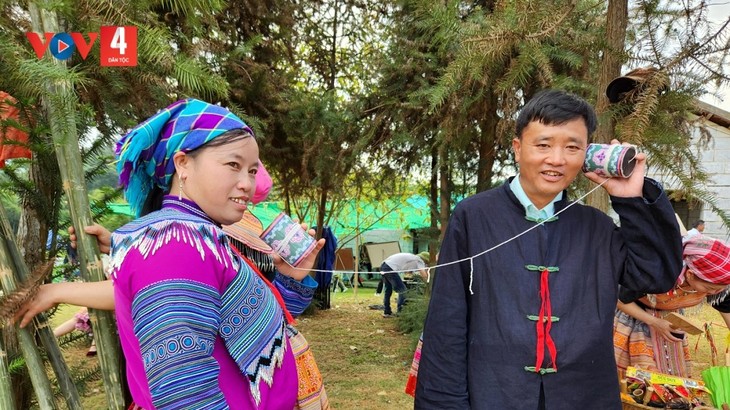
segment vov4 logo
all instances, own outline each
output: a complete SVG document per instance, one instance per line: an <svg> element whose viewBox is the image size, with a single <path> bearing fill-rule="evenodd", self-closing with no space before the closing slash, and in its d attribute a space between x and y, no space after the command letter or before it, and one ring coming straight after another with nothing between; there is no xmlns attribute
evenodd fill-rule
<svg viewBox="0 0 730 410"><path fill-rule="evenodd" d="M82 33L77 32L65 33L44 33L45 40L42 40L39 34L34 32L27 32L26 35L38 58L42 59L47 49L57 60L68 60L76 49L84 60L93 46L96 39L100 37L100 66L137 66L137 28L133 26L102 26L99 33L91 32L87 34L89 40L87 41Z"/></svg>

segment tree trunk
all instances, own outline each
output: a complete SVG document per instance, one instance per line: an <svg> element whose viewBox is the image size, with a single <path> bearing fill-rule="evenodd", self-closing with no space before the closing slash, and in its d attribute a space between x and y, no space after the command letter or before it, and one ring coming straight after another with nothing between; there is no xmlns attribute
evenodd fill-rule
<svg viewBox="0 0 730 410"><path fill-rule="evenodd" d="M450 183L448 151L446 148L446 143L442 142L439 148L439 163L440 185L440 214L441 230L439 238L439 242L442 242L447 227L450 214L451 183Z"/></svg>
<svg viewBox="0 0 730 410"><path fill-rule="evenodd" d="M608 5L606 30L607 46L603 53L597 91L596 112L599 118L599 123L595 134L594 143L609 143L614 136L615 122L608 114L609 101L606 95L606 88L611 81L620 75L621 66L626 59L624 50L628 16L628 0L609 0ZM608 193L603 189L598 189L586 198L586 203L605 212L608 211L609 205ZM592 182L590 186L596 186Z"/></svg>
<svg viewBox="0 0 730 410"><path fill-rule="evenodd" d="M477 192L481 192L490 189L492 185L493 168L495 160L496 150L496 131L497 123L499 119L496 112L496 96L492 94L488 99L480 126L481 130L479 141L479 160L477 174Z"/></svg>
<svg viewBox="0 0 730 410"><path fill-rule="evenodd" d="M8 355L5 346L3 333L7 330L0 330L0 409L9 409L7 410L15 409L16 407L13 395L13 390L11 376L9 372L9 368Z"/></svg>
<svg viewBox="0 0 730 410"><path fill-rule="evenodd" d="M440 220L439 205L439 179L438 166L439 162L438 149L434 146L431 150L431 171L429 187L430 228L429 233L429 252L432 256L439 250L439 243L438 238L440 237L438 229Z"/></svg>
<svg viewBox="0 0 730 410"><path fill-rule="evenodd" d="M74 103L76 99L72 84L62 80L53 83L46 82L47 93L43 96L43 104L47 113L63 183L64 190L68 199L71 218L79 237L78 245L81 274L85 281L97 281L106 280L95 237L84 233L82 228L93 223L91 216L76 128ZM107 409L125 409L125 404L119 360L119 341L112 312L89 309L91 323L94 330L94 337L98 350L98 356L103 378L107 400ZM50 32L60 32L56 12L40 9L34 2L28 4L33 30L39 33ZM66 67L64 62L53 59L53 63Z"/></svg>
<svg viewBox="0 0 730 410"><path fill-rule="evenodd" d="M321 238L323 233L324 225L324 219L327 203L328 191L326 188L321 188L319 202L317 209L317 222L316 237ZM331 305L329 287L325 287L320 285L315 292L314 297L317 306L322 310L330 309ZM319 259L322 255L321 251L317 256L317 257L314 267L317 268ZM315 272L309 274L315 276Z"/></svg>
<svg viewBox="0 0 730 410"><path fill-rule="evenodd" d="M44 199L43 203L35 203L28 197L21 198L21 210L16 239L28 270L32 272L48 260L48 255L45 251L48 232L57 230L59 208L62 191L59 178L49 177L49 175L59 175L59 171L56 158L52 151L45 152L34 152L34 158L31 162L28 176L34 187ZM52 143L50 137L42 136L42 142ZM55 238L53 238L52 249L56 247Z"/></svg>
<svg viewBox="0 0 730 410"><path fill-rule="evenodd" d="M40 338L52 367L56 375L58 385L70 410L79 410L83 409L78 391L55 337L44 314L38 314L35 319L37 334ZM30 272L22 256L21 251L16 242L5 212L4 208L0 207L0 237L5 245L4 249L7 253L15 282L22 283L30 279Z"/></svg>

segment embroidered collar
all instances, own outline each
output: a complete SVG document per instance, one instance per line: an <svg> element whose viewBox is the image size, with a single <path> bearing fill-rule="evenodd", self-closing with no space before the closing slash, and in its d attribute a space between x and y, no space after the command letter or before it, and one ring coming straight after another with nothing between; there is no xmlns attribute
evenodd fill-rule
<svg viewBox="0 0 730 410"><path fill-rule="evenodd" d="M181 212L197 216L219 227L222 226L211 218L194 202L185 198L179 199L173 195L165 195L162 204L162 209L169 208L177 210Z"/></svg>

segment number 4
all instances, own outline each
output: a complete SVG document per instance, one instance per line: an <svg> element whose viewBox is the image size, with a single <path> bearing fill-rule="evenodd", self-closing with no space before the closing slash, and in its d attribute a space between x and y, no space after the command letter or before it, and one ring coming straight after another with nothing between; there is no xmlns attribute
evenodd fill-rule
<svg viewBox="0 0 730 410"><path fill-rule="evenodd" d="M125 40L125 27L119 26L121 27L116 27L116 29L111 42L110 48L119 50L119 55L125 55L125 51L128 46Z"/></svg>

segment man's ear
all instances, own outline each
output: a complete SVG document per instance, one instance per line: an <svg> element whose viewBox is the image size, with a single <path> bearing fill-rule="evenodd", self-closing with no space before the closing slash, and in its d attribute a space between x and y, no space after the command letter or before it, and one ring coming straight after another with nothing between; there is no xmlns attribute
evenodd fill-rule
<svg viewBox="0 0 730 410"><path fill-rule="evenodd" d="M190 166L191 157L187 155L183 152L179 151L175 153L172 159L177 173L179 175Z"/></svg>
<svg viewBox="0 0 730 410"><path fill-rule="evenodd" d="M519 163L520 157L521 151L520 153L521 145L521 141L519 138L515 137L512 141L512 147L516 163Z"/></svg>

